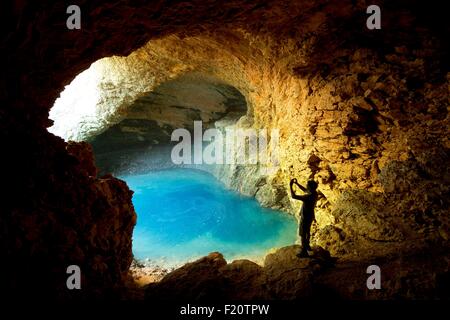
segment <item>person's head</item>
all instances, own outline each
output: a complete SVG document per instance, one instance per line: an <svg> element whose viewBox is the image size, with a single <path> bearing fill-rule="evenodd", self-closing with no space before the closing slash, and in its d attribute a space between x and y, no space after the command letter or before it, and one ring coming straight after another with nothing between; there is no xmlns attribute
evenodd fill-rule
<svg viewBox="0 0 450 320"><path fill-rule="evenodd" d="M309 180L307 183L307 189L310 191L314 191L316 190L318 186L317 182L313 180Z"/></svg>

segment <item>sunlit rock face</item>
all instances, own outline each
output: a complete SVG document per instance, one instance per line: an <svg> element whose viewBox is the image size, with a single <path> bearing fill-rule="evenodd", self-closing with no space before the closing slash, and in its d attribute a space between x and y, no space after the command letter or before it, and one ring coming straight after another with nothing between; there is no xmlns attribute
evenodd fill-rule
<svg viewBox="0 0 450 320"><path fill-rule="evenodd" d="M430 8L418 6L416 1L383 2L383 29L379 32L365 29L365 4L350 1L267 1L186 2L169 5L164 2L137 7L127 1L100 5L92 1L84 3L85 21L79 33L64 28L64 8L54 4L16 4L5 11L14 21L2 42L8 49L1 87L5 107L2 111L0 128L8 155L4 157L8 190L1 219L2 255L10 264L2 266L0 271L6 290L22 288L21 274L40 265L43 272L39 280L47 284L51 296L60 289L62 273L73 260L69 249L83 243L83 254L77 255L86 270L86 286L102 294L110 287L124 283L123 273L129 266L131 232L134 214L128 188L115 178L96 178L90 165L89 174L69 153L66 143L45 131L52 126L47 113L64 87L90 65L101 74L87 76L83 87L96 87L89 96L66 97L69 108L81 98L88 105L63 122L56 121L51 130L66 139L85 140L118 128L165 127L165 116L157 117L156 110L166 111L189 95L159 103L156 93L165 93L181 79L187 79L184 85L194 85L198 79L188 79L191 73L237 89L245 99L249 127L280 129L280 169L264 179L274 187L264 191L263 184L249 187L261 203L274 203L266 199L284 199L282 207L293 214L300 206L286 198L289 180L295 176L302 183L312 178L319 182L319 189L325 196L319 201L314 232L314 241L340 256L383 255L389 251L415 250L418 242L444 247L449 241L448 199L449 185L448 160L448 70L444 58L448 53L444 10L433 9L433 18L428 17ZM197 109L192 100L175 123L184 126L193 114L212 121L214 112L221 113L223 109L208 109L207 103ZM151 106L144 118L132 108L145 102ZM53 120L65 114L65 108L49 112ZM123 259L111 262L108 256L118 250ZM28 235L25 230L33 230L43 221L40 233ZM141 123L123 122L129 114ZM72 242L67 243L66 234L76 232ZM105 227L112 217L117 228ZM49 229L69 231L49 235ZM113 239L118 227L121 241ZM153 140L153 133L138 133ZM93 236L89 228L102 230ZM39 281L30 277L29 284Z"/></svg>

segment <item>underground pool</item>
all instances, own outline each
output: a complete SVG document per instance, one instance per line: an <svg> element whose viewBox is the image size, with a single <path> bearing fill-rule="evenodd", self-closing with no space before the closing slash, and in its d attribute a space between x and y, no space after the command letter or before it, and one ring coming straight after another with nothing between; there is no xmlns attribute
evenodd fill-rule
<svg viewBox="0 0 450 320"><path fill-rule="evenodd" d="M255 199L242 196L228 189L213 176L207 172L191 169L173 169L149 172L145 174L120 176L134 192L133 203L138 217L133 236L133 252L136 259L151 261L161 266L174 267L206 255L214 251L220 251L228 261L241 258L260 260L270 249L292 244L296 241L296 219L284 213L261 207Z"/></svg>

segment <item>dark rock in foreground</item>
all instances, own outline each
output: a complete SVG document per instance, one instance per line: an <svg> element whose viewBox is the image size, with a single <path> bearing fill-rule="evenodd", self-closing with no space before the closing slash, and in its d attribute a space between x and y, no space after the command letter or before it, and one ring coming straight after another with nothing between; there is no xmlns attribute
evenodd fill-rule
<svg viewBox="0 0 450 320"><path fill-rule="evenodd" d="M248 260L237 260L227 264L221 253L215 252L194 262L189 263L167 275L161 282L148 285L145 290L145 299L154 300L214 301L223 300L272 300L321 299L325 298L344 299L420 299L427 298L440 299L449 297L448 284L450 268L450 261L448 253L433 251L424 251L392 257L378 258L373 261L338 261L330 256L329 252L320 247L314 247L310 258L298 258L299 246L294 245L281 248L266 256L263 267ZM368 276L367 267L374 264L381 268L382 286L381 290L368 290L366 283ZM439 258L430 261L429 254Z"/></svg>

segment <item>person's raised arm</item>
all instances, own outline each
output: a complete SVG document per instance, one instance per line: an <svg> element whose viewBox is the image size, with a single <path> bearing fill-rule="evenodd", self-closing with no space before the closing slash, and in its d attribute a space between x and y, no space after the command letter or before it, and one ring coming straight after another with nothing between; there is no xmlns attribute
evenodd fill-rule
<svg viewBox="0 0 450 320"><path fill-rule="evenodd" d="M295 182L300 189L304 192L308 192L308 190L297 182L296 180Z"/></svg>
<svg viewBox="0 0 450 320"><path fill-rule="evenodd" d="M290 182L290 190L292 198L296 198L294 197L296 196L294 191L293 189L293 185L296 181L295 177L294 179L291 179Z"/></svg>
<svg viewBox="0 0 450 320"><path fill-rule="evenodd" d="M300 186L295 178L290 181L290 185L291 197L294 199L298 200L302 200L302 201L306 200L308 195L297 195L293 189L293 185L294 183L298 185L303 191L307 191L307 190Z"/></svg>

